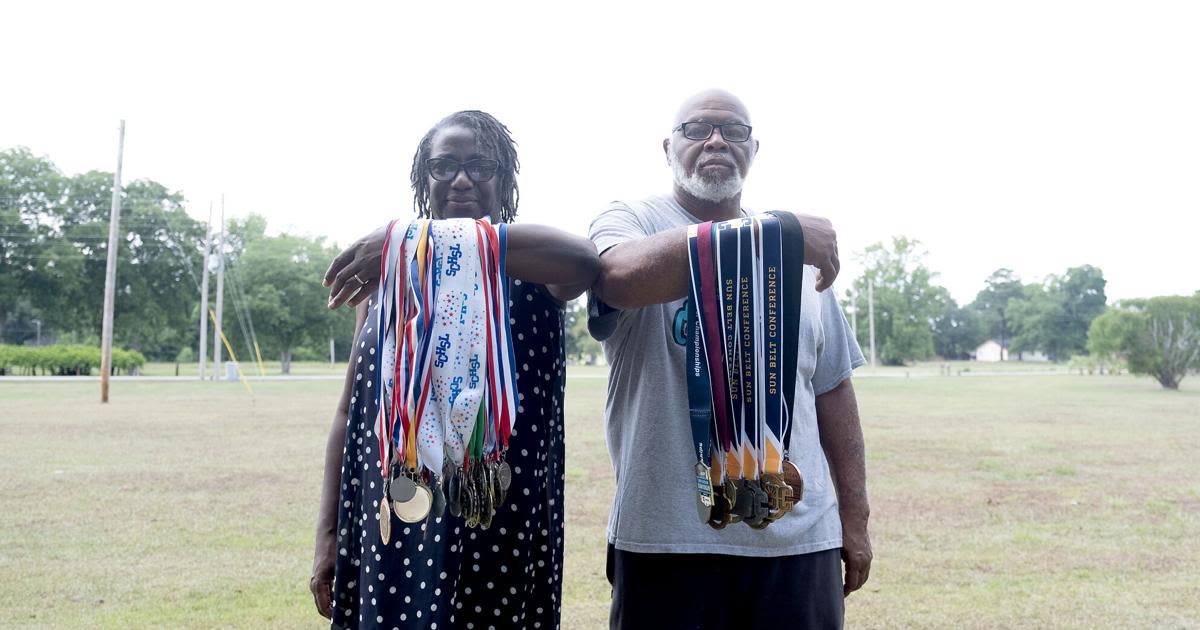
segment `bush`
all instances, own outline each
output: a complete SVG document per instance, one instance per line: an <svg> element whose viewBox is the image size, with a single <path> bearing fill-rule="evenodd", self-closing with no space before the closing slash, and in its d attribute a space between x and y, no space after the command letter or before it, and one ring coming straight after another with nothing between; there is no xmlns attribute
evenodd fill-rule
<svg viewBox="0 0 1200 630"><path fill-rule="evenodd" d="M101 362L101 352L99 348L81 345L57 345L36 347L0 345L0 374L18 374L89 375L94 370L98 370ZM115 369L133 373L145 364L146 358L139 352L113 348L113 365Z"/></svg>

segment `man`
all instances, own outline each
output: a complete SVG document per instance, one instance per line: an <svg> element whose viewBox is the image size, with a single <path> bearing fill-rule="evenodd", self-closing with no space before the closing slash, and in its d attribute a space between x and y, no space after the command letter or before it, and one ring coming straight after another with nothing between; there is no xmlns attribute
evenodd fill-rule
<svg viewBox="0 0 1200 630"><path fill-rule="evenodd" d="M805 263L821 268L805 277L791 454L806 480L803 501L784 517L762 531L736 524L717 531L697 520L683 345L674 338L688 285L687 225L746 217L740 203L742 186L759 148L746 107L734 95L713 89L687 99L662 147L675 178L672 195L612 205L592 222L589 235L601 253L601 275L593 289L592 330L602 341L611 368L606 413L607 437L617 485L608 528L609 549L608 572L614 590L610 621L613 628L834 628L842 626L843 598L866 582L871 563L863 443L850 372L865 362L832 292L827 290L837 272L836 241L828 221L800 215L805 232Z"/></svg>

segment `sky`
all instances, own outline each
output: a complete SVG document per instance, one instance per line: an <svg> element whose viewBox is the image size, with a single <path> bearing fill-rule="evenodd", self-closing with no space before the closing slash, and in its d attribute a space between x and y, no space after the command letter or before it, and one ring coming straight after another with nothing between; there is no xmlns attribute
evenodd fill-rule
<svg viewBox="0 0 1200 630"><path fill-rule="evenodd" d="M304 3L22 2L5 6L0 44L0 150L24 145L69 173L115 168L118 119L126 119L124 180L150 178L186 195L188 212L202 221L223 198L227 217L263 214L272 229L326 237L342 245L395 217L412 216L408 175L417 141L439 118L459 109L485 109L507 124L520 146L520 221L548 224L580 234L609 201L669 192L671 176L660 145L685 97L709 86L732 90L747 104L761 148L746 183L742 204L749 209L792 209L830 218L837 229L843 266L839 294L862 269L856 253L899 234L918 239L928 251L926 263L959 302L970 302L993 270L1007 266L1028 282L1086 263L1103 269L1112 299L1195 292L1200 282L1188 261L1200 222L1200 4L1192 2L1039 2L720 3L692 2L515 3L481 2Z"/></svg>

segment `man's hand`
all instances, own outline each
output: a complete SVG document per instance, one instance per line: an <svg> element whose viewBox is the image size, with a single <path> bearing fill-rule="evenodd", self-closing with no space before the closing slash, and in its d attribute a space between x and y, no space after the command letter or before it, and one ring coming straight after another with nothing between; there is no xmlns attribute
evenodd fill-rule
<svg viewBox="0 0 1200 630"><path fill-rule="evenodd" d="M841 553L845 566L844 597L862 587L868 578L873 557L870 540L864 518L861 523L848 523L843 519L843 545Z"/></svg>
<svg viewBox="0 0 1200 630"><path fill-rule="evenodd" d="M316 556L314 560L313 573L310 579L310 587L319 614L328 619L332 618L332 585L334 577L334 567L336 540L331 534L326 542L324 539L318 542Z"/></svg>
<svg viewBox="0 0 1200 630"><path fill-rule="evenodd" d="M832 285L840 270L840 262L838 254L837 236L831 222L825 218L797 213L804 235L804 263L818 268L816 289L819 293Z"/></svg>
<svg viewBox="0 0 1200 630"><path fill-rule="evenodd" d="M387 234L386 225L357 240L337 256L332 262L324 277L323 285L330 288L329 309L335 309L344 304L355 306L369 297L377 288L381 272L382 250Z"/></svg>

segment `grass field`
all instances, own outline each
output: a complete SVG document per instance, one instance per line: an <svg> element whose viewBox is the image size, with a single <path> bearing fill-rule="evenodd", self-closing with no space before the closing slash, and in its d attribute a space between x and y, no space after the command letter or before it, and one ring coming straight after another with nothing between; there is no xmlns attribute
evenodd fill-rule
<svg viewBox="0 0 1200 630"><path fill-rule="evenodd" d="M1075 627L1200 627L1200 380L1187 380L1181 392L1164 392L1146 378L1011 375L973 377L861 378L856 381L867 440L875 561L870 582L847 602L847 627ZM337 381L259 381L251 397L238 383L115 381L110 405L99 405L96 382L7 382L0 381L0 627L111 628L155 627L322 628L307 590L323 442L338 388ZM567 538L563 627L604 627L610 595L604 576L604 524L613 487L602 429L604 382L596 368L575 370L568 384Z"/></svg>

